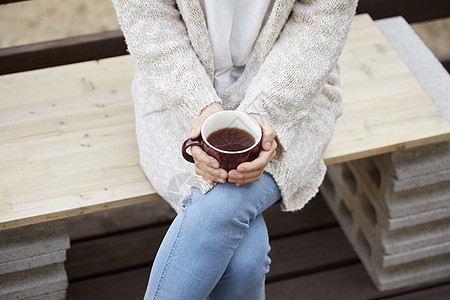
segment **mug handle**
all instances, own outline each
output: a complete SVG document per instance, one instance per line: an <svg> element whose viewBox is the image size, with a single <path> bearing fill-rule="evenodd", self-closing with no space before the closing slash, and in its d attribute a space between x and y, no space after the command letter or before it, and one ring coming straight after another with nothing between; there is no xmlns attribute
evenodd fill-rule
<svg viewBox="0 0 450 300"><path fill-rule="evenodd" d="M189 162L194 163L194 159L193 159L192 155L188 154L187 152L187 148L191 146L198 146L202 147L203 145L203 141L200 135L199 137L198 137L194 139L188 139L185 141L184 142L182 146L182 154L185 159Z"/></svg>

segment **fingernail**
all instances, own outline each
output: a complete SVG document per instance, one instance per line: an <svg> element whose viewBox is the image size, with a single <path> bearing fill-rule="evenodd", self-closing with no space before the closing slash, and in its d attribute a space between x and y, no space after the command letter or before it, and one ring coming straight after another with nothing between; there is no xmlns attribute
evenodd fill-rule
<svg viewBox="0 0 450 300"><path fill-rule="evenodd" d="M268 150L271 149L272 143L270 141L266 141L264 145L266 146L264 147Z"/></svg>
<svg viewBox="0 0 450 300"><path fill-rule="evenodd" d="M221 178L225 179L227 176L228 175L224 172L221 172L220 175Z"/></svg>
<svg viewBox="0 0 450 300"><path fill-rule="evenodd" d="M215 168L219 168L219 164L217 162L213 161L211 164L212 167Z"/></svg>
<svg viewBox="0 0 450 300"><path fill-rule="evenodd" d="M194 129L193 128L190 132L190 137L195 137L196 135L196 130Z"/></svg>

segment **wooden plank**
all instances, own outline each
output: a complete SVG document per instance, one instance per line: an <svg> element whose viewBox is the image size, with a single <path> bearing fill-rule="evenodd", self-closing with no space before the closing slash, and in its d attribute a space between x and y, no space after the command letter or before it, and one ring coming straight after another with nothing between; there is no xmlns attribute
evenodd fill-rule
<svg viewBox="0 0 450 300"><path fill-rule="evenodd" d="M141 228L170 222L175 216L174 210L163 200L156 200L154 201L112 209L95 213L72 217L64 220L71 242L73 243L79 240L90 239L104 235L123 232ZM281 237L315 229L337 225L336 220L319 194L314 198L300 212L292 213L282 213L278 204L274 205L264 212L264 216L270 230L271 239L275 239Z"/></svg>
<svg viewBox="0 0 450 300"><path fill-rule="evenodd" d="M57 40L26 45L0 49L0 75L37 69L62 65L123 55L127 54L127 49L122 32L119 30L115 30L73 37Z"/></svg>
<svg viewBox="0 0 450 300"><path fill-rule="evenodd" d="M444 56L437 57L447 71L450 73L450 54L448 54Z"/></svg>
<svg viewBox="0 0 450 300"><path fill-rule="evenodd" d="M150 265L154 258L161 242L169 226L169 225L158 226L104 237L75 243L67 250L66 270L69 280L78 280L83 278L105 274L143 265Z"/></svg>
<svg viewBox="0 0 450 300"><path fill-rule="evenodd" d="M117 288L127 285L126 279L136 282L142 287L146 282L150 268L150 263L156 253L154 245L160 243L157 237L148 238L146 234L153 235L150 230L132 234L128 233L127 237L116 235L103 239L98 239L87 242L76 243L68 251L68 258L66 262L66 269L70 283L68 295L75 294L82 299L90 291L89 286L97 286L95 293L99 299L114 299L105 296L114 288L111 280L121 278L121 284ZM272 261L271 270L267 277L267 281L279 280L295 274L302 274L339 265L357 262L356 255L347 241L339 227L335 226L331 228L297 235L276 240L271 243L272 249L270 255ZM139 251L130 251L130 244L135 243L133 247ZM134 271L128 272L133 266L137 266ZM107 274L112 272L117 272L116 276ZM333 248L333 256L328 252ZM91 277L98 274L103 276ZM153 239L153 244L148 242Z"/></svg>
<svg viewBox="0 0 450 300"><path fill-rule="evenodd" d="M114 31L102 32L63 39L20 46L0 49L0 75L62 65L91 60L95 60L128 54L127 49L122 32L119 29ZM438 57L442 64L449 70L447 57ZM426 7L433 7L427 4Z"/></svg>
<svg viewBox="0 0 450 300"><path fill-rule="evenodd" d="M30 0L0 0L0 5L5 4L7 4L17 2L21 2L28 1Z"/></svg>
<svg viewBox="0 0 450 300"><path fill-rule="evenodd" d="M126 221L125 226L119 226L128 211L121 209L115 214L110 215L117 218L116 220L106 219L103 224L94 226L94 232L108 231L108 235L87 240L77 241L71 240L72 245L67 254L66 268L69 279L74 280L115 271L145 264L150 264L153 260L161 241L169 225L140 228L134 230L128 225L137 223ZM317 199L316 204L309 206L307 210L295 214L291 213L282 213L277 205L272 206L267 212L270 217L265 216L270 235L275 260L282 260L282 256L288 256L293 258L293 263L298 262L298 267L296 264L289 266L296 268L311 268L312 259L309 263L302 260L306 257L320 256L320 265L330 263L330 259L334 262L356 257L345 238L340 231L337 226L317 232L298 235L299 232L336 224L334 219L322 199ZM329 259L326 258L327 254L315 252L310 254L311 248L297 249L296 244L303 248L305 243L314 244L320 243L323 237L322 243L335 242L336 252L340 253ZM71 226L89 230L92 226L81 224L85 219L81 218L70 224ZM278 267L275 262L275 276L282 275L283 266ZM132 216L138 219L145 219L145 210ZM305 253L301 258L295 259L298 253ZM294 237L280 238L286 236L292 235L298 233ZM144 225L143 221L136 224ZM117 223L111 225L112 221Z"/></svg>
<svg viewBox="0 0 450 300"><path fill-rule="evenodd" d="M108 235L155 225L166 224L172 221L176 214L167 202L162 199L108 210L69 218L64 220L68 234L72 244L80 240L90 239L104 235Z"/></svg>
<svg viewBox="0 0 450 300"><path fill-rule="evenodd" d="M337 120L336 129L332 139L324 154L325 164L332 164L376 155L439 141L450 139L450 124L445 120L431 100L410 72L378 29L366 15L356 17L349 35L346 45L340 58L342 84L344 92L344 114Z"/></svg>
<svg viewBox="0 0 450 300"><path fill-rule="evenodd" d="M448 17L450 10L450 1L434 0L425 1L421 0L359 0L357 9L357 13L368 13L374 20L396 16L403 16L409 23L418 22L439 18Z"/></svg>
<svg viewBox="0 0 450 300"><path fill-rule="evenodd" d="M445 278L432 282L395 290L379 292L375 287L361 264L352 265L307 275L267 284L266 289L267 299L312 299L319 300L323 299L350 300L371 299L392 296L449 282L450 278Z"/></svg>
<svg viewBox="0 0 450 300"><path fill-rule="evenodd" d="M278 204L274 205L264 212L264 218L268 227L271 240L303 232L320 229L325 227L329 227L337 224L335 218L319 193L315 198L311 200L302 210L294 213L290 212L281 212Z"/></svg>
<svg viewBox="0 0 450 300"><path fill-rule="evenodd" d="M168 227L163 226L151 228L74 243L67 253L66 268L69 280L78 280L144 265L150 265L154 258L160 243ZM277 239L271 242L272 249L270 255L272 262L271 270L268 276L268 280L277 280L293 274L300 274L314 270L326 268L332 265L339 265L357 262L357 258L355 253L337 225L330 228L297 235L285 238ZM329 255L329 249L333 249L333 255Z"/></svg>
<svg viewBox="0 0 450 300"><path fill-rule="evenodd" d="M103 276L75 282L70 282L69 287L68 285L66 300L97 300L101 299L116 300L121 300L125 299L130 300L142 300L145 292L150 271L150 266L148 266Z"/></svg>
<svg viewBox="0 0 450 300"><path fill-rule="evenodd" d="M330 228L310 232L286 238L278 239L271 243L271 251L269 254L272 260L270 271L267 276L267 282L280 280L295 275L316 272L319 270L327 269L337 265L343 265L357 263L358 259L355 253L339 227L335 226Z"/></svg>
<svg viewBox="0 0 450 300"><path fill-rule="evenodd" d="M140 168L134 126L134 111L130 93L130 85L134 72L133 61L128 55L103 60L0 76L0 181L0 229L10 228L160 199ZM327 164L337 163L444 140L450 138L450 126L437 110L435 106L367 15L356 16L347 44L341 58L342 82L345 95L345 112L338 120L334 136L324 155Z"/></svg>
<svg viewBox="0 0 450 300"><path fill-rule="evenodd" d="M432 299L435 300L448 300L450 295L450 284L445 284L439 286L423 290L405 294L393 297L387 298L385 299L394 300L421 300L419 299L426 300Z"/></svg>

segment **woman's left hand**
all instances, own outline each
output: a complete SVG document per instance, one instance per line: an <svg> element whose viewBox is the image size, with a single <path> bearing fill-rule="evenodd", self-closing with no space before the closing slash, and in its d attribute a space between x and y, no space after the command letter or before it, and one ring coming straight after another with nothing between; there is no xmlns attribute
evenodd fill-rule
<svg viewBox="0 0 450 300"><path fill-rule="evenodd" d="M275 133L269 121L266 117L256 114L249 114L256 119L261 126L263 130L263 134L261 143L262 149L259 154L258 158L250 162L246 162L242 163L234 170L230 170L228 173L228 181L233 182L238 186L251 182L258 181L263 173L265 168L268 163L276 154L277 144L275 140Z"/></svg>

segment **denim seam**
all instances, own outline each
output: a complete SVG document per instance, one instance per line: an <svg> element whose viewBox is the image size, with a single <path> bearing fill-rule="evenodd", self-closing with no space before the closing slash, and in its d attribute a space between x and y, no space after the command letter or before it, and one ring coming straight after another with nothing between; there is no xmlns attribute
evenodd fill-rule
<svg viewBox="0 0 450 300"><path fill-rule="evenodd" d="M162 273L157 285L153 299L157 299L158 295L158 293L161 287L164 280L164 277L168 268L171 264L173 258L180 239L181 239L182 235L181 233L184 226L184 224L188 210L188 206L186 206L185 209L184 215L182 220L176 237L171 250L167 259ZM191 193L189 201L190 202L192 197L192 193Z"/></svg>

